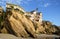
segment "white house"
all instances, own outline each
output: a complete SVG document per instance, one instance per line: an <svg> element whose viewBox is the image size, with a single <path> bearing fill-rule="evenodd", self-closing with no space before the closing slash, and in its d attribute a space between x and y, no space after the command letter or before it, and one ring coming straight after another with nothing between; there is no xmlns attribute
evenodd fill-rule
<svg viewBox="0 0 60 39"><path fill-rule="evenodd" d="M35 9L34 11L28 12L25 13L25 15L29 16L29 17L32 21L36 21L40 22L41 25L42 23L42 13L41 12L37 12Z"/></svg>

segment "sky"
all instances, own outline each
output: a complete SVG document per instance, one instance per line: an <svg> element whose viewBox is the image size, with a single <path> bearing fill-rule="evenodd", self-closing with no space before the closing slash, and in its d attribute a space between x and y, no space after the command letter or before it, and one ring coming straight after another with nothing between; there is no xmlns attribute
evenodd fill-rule
<svg viewBox="0 0 60 39"><path fill-rule="evenodd" d="M36 9L37 8L38 8L38 12L42 12L43 16L43 20L47 20L52 22L54 24L60 26L60 0L0 0L0 6L2 6L5 10L6 8L6 3L9 3L16 4L22 7L25 11L29 12Z"/></svg>

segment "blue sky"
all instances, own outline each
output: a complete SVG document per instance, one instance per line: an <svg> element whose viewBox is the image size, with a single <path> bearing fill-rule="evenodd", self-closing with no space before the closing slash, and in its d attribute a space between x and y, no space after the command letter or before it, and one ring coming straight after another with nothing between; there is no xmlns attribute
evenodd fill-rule
<svg viewBox="0 0 60 39"><path fill-rule="evenodd" d="M11 3L16 4L22 7L24 7L22 8L26 11L30 11L29 12L37 8L38 8L38 11L43 13L43 20L47 20L52 22L54 24L60 26L60 0L0 0L0 6L1 6L5 9L7 1L9 3Z"/></svg>

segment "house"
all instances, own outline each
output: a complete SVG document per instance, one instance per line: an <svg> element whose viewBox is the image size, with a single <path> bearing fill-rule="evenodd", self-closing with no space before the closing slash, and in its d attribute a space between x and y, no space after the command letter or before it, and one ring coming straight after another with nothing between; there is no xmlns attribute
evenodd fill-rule
<svg viewBox="0 0 60 39"><path fill-rule="evenodd" d="M8 4L6 6L6 10L11 11L9 10L13 9L25 12L25 10L21 7L17 5L9 3L5 3Z"/></svg>
<svg viewBox="0 0 60 39"><path fill-rule="evenodd" d="M24 15L28 16L30 19L30 20L35 21L40 21L38 22L42 23L42 12L38 12L37 10L34 10L30 12L26 12Z"/></svg>
<svg viewBox="0 0 60 39"><path fill-rule="evenodd" d="M30 20L35 21L39 21L41 24L42 20L42 13L37 11L39 9L34 10L30 12L26 12L23 8L17 5L9 3L7 3L6 8L7 11L9 11L13 9L16 10L24 12L24 15L28 17Z"/></svg>

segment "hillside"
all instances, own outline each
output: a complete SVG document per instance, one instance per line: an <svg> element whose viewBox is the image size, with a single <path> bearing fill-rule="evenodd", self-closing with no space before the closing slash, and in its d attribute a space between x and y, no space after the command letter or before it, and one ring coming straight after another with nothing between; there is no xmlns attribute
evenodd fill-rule
<svg viewBox="0 0 60 39"><path fill-rule="evenodd" d="M18 9L14 9L14 7L11 8L11 7L10 8L6 8L6 12L1 12L1 14L0 14L0 32L1 34L11 34L17 36L17 37L26 37L27 38L27 37L33 37L34 38L38 37L39 35L41 35L41 34L46 34L48 37L49 35L57 35L60 36L60 28L58 26L54 25L50 21L44 21L43 19L42 24L39 21L32 21L31 19L29 19L29 17L23 14L25 14L25 11L22 9L21 10ZM21 10L23 10L21 11ZM19 8L19 7L18 7ZM23 11L24 11L24 12Z"/></svg>

